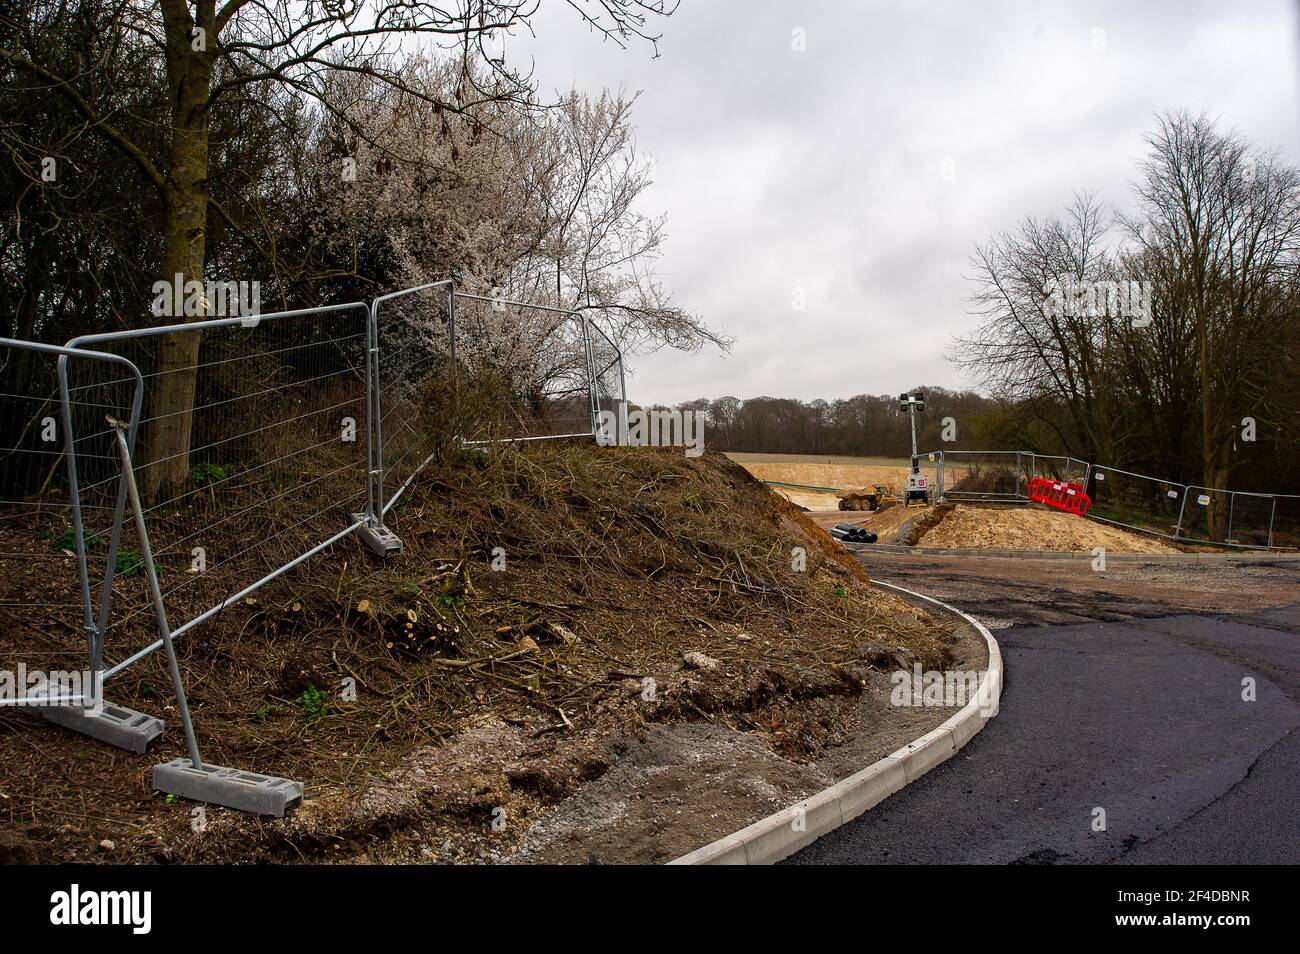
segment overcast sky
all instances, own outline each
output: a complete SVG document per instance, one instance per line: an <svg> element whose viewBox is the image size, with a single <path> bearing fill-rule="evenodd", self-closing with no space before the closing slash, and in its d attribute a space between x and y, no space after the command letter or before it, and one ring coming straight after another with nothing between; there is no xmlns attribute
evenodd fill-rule
<svg viewBox="0 0 1300 954"><path fill-rule="evenodd" d="M969 386L945 359L953 336L971 329L969 259L973 245L1031 215L1059 212L1077 189L1095 189L1106 203L1125 208L1155 113L1185 107L1216 116L1260 146L1279 148L1289 161L1300 165L1300 31L1294 2L909 2L684 0L675 15L661 22L660 58L643 45L622 51L588 33L565 3L550 2L535 19L536 40L506 39L507 61L533 59L542 88L642 91L635 112L639 148L655 156L655 180L641 211L668 216L669 237L659 274L677 302L737 339L730 355L665 353L636 360L628 391L634 400L668 402L727 395L834 399L860 393L895 393L918 385ZM806 51L792 50L794 29L804 30ZM792 307L798 289L806 299L805 312Z"/></svg>

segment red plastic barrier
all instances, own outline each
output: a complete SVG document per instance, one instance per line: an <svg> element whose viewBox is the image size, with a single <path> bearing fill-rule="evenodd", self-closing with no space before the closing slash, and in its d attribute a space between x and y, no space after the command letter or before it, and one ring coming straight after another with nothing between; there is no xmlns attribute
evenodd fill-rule
<svg viewBox="0 0 1300 954"><path fill-rule="evenodd" d="M1055 481L1037 476L1029 482L1027 494L1030 500L1043 503L1054 508L1080 515L1086 514L1091 505L1091 498L1080 484L1068 482Z"/></svg>

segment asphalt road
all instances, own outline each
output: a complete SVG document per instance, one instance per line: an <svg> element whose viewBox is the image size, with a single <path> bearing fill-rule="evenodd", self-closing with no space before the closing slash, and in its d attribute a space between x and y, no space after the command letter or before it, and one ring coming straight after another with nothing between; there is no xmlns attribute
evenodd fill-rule
<svg viewBox="0 0 1300 954"><path fill-rule="evenodd" d="M1007 665L1000 713L960 753L880 805L788 859L786 863L1030 863L1298 863L1300 851L1300 602L1231 616L1199 612L1162 615L1157 605L1135 618L1046 625L1016 625L995 632ZM1243 678L1255 679L1256 701L1243 701ZM1105 831L1094 831L1097 808L1105 810ZM977 604L961 607L979 616Z"/></svg>

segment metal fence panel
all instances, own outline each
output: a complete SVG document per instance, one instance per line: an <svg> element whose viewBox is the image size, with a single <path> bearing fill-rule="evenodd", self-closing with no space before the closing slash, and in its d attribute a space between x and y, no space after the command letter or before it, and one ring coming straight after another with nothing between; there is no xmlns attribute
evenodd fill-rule
<svg viewBox="0 0 1300 954"><path fill-rule="evenodd" d="M464 436L469 443L588 436L594 435L594 369L587 322L581 314L557 308L456 292L454 297L455 319L454 343L457 398L471 424Z"/></svg>
<svg viewBox="0 0 1300 954"><path fill-rule="evenodd" d="M1188 540L1253 548L1265 548L1269 546L1270 535L1274 520L1274 499L1271 495L1226 491L1189 485L1184 502L1180 524L1180 536Z"/></svg>
<svg viewBox="0 0 1300 954"><path fill-rule="evenodd" d="M356 303L241 318L226 318L88 336L69 342L72 347L101 349L131 359L144 373L145 404L134 456L136 477L146 495L146 522L161 575L164 597L179 635L356 528L352 514L367 510L369 306ZM104 415L119 414L128 400L123 376L78 363L69 376L67 394L78 476L73 487L88 515L87 534L108 538L100 599L112 599L103 643L108 676L162 645L158 639L144 645L124 626L151 612L132 528L103 509L117 492L111 453L114 434ZM112 538L120 527L120 545Z"/></svg>
<svg viewBox="0 0 1300 954"><path fill-rule="evenodd" d="M1300 495L1274 495L1275 504L1270 546L1294 549L1300 549Z"/></svg>
<svg viewBox="0 0 1300 954"><path fill-rule="evenodd" d="M91 518L95 525L117 526L124 498L120 471L95 512L78 508L71 490L71 434L60 392L60 362L94 366L97 373L123 377L126 400L121 415L131 441L143 398L140 371L117 356L0 338L0 669L8 673L17 692L0 698L0 705L27 703L32 689L45 698L92 702L84 693L85 685L71 696L60 686L35 687L34 674L82 674L96 667L98 608L92 600L92 584L99 585L105 575L106 553L113 533L87 532L82 522ZM100 449L84 449L87 458Z"/></svg>
<svg viewBox="0 0 1300 954"><path fill-rule="evenodd" d="M1159 534L1171 538L1177 535L1178 521L1188 489L1183 485L1114 468L1098 466L1092 469L1088 490L1093 502L1088 515L1106 522L1130 528Z"/></svg>
<svg viewBox="0 0 1300 954"><path fill-rule="evenodd" d="M1020 452L1023 461L1026 461L1025 470L1028 480L1041 477L1049 480L1083 485L1087 484L1090 466L1088 463L1068 456L1035 454L1031 452Z"/></svg>
<svg viewBox="0 0 1300 954"><path fill-rule="evenodd" d="M594 320L588 318L591 345L594 389L594 402L597 413L604 411L611 412L617 415L620 405L626 403L625 371L621 351L613 341Z"/></svg>
<svg viewBox="0 0 1300 954"><path fill-rule="evenodd" d="M443 441L456 440L466 427L456 397L454 363L456 321L453 285L450 281L441 281L381 296L372 303L372 324L376 421L374 439L376 448L373 496L382 503L383 513L396 504Z"/></svg>
<svg viewBox="0 0 1300 954"><path fill-rule="evenodd" d="M83 336L62 347L0 340L0 615L0 667L57 670L92 676L94 696L54 694L61 701L97 701L101 683L166 644L194 766L199 760L169 635L180 636L368 523L373 529L430 458L439 441L472 442L593 436L599 410L616 410L626 397L622 354L614 341L583 314L544 306L458 294L448 280L383 296L373 302L206 320ZM161 721L125 709L109 731L94 730L45 708L48 718L131 749L162 731ZM388 538L365 529L371 548L387 553ZM125 513L129 485L134 509Z"/></svg>
<svg viewBox="0 0 1300 954"><path fill-rule="evenodd" d="M1045 455L1022 452L1022 459L1024 463L1026 482L1036 478L1041 478L1061 482L1067 482L1070 471L1070 458L1065 456Z"/></svg>
<svg viewBox="0 0 1300 954"><path fill-rule="evenodd" d="M944 500L1009 502L1023 499L1030 474L1030 460L1033 455L1016 451L964 451L946 450L940 453L941 475L940 479Z"/></svg>

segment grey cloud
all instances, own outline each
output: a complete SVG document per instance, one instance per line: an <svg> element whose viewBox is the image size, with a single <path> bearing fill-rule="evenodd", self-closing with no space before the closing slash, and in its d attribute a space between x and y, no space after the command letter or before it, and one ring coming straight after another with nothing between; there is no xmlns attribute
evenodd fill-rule
<svg viewBox="0 0 1300 954"><path fill-rule="evenodd" d="M1296 5L1288 0L1231 4L1203 2L983 3L747 3L736 0L684 0L678 14L663 23L662 57L653 61L644 47L621 52L583 31L564 3L548 4L536 23L537 37L507 40L507 56L533 57L543 88L643 90L636 112L641 147L657 156L658 172L644 211L668 213L670 239L660 272L678 301L738 338L732 356L659 354L639 359L630 386L639 400L673 401L724 394L835 398L856 393L892 393L917 384L965 385L945 359L947 341L969 328L967 263L974 244L1013 226L1024 214L1051 215L1083 188L1123 208L1156 113L1184 107L1208 113L1300 165ZM808 311L790 311L793 287L807 290ZM791 29L807 31L807 52L791 52ZM956 178L943 179L944 160L951 158Z"/></svg>

